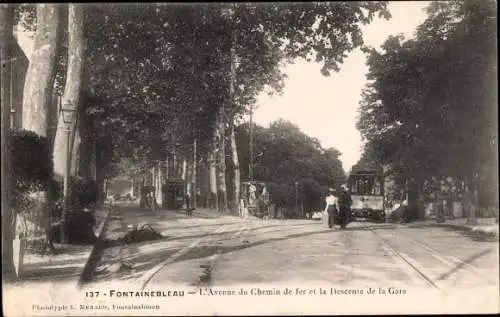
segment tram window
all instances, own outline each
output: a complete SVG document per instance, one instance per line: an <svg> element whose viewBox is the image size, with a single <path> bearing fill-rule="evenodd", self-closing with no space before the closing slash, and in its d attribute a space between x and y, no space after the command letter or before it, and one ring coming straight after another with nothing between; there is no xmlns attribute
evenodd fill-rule
<svg viewBox="0 0 500 317"><path fill-rule="evenodd" d="M364 191L363 193L366 194L370 194L371 192L372 186L372 182L370 178L365 178L364 181L364 186L363 184L364 188L363 187Z"/></svg>
<svg viewBox="0 0 500 317"><path fill-rule="evenodd" d="M351 188L351 192L356 194L363 195L381 195L382 190L382 186L380 178L369 175L360 175L352 179Z"/></svg>
<svg viewBox="0 0 500 317"><path fill-rule="evenodd" d="M358 179L358 193L360 194L364 194L364 188L365 188L364 184L364 180L362 179Z"/></svg>
<svg viewBox="0 0 500 317"><path fill-rule="evenodd" d="M178 188L176 190L176 195L177 197L181 197L183 196L183 192L182 189Z"/></svg>
<svg viewBox="0 0 500 317"><path fill-rule="evenodd" d="M358 192L357 189L357 180L353 180L351 183L351 191L352 193L356 193Z"/></svg>
<svg viewBox="0 0 500 317"><path fill-rule="evenodd" d="M372 189L372 194L375 195L381 195L381 189L380 180L377 178L375 178L374 183L374 185Z"/></svg>

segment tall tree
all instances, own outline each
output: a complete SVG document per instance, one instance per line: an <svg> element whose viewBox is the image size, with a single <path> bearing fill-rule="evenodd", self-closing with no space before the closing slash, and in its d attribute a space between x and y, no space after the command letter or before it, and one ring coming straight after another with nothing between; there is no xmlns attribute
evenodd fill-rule
<svg viewBox="0 0 500 317"><path fill-rule="evenodd" d="M272 5L266 6L247 4L234 6L234 12L227 16L219 5L186 6L155 4L145 6L140 4L86 6L86 16L92 26L87 35L93 51L88 54L90 75L90 95L110 101L88 110L103 119L98 125L107 129L113 144L112 157L140 155L141 161L164 156L168 150L169 135L174 134L180 143L192 143L192 126L196 127L201 155L206 155L216 127L223 128L222 135L226 136L228 124L216 124L221 105L225 105L223 117L227 123L244 114L266 84L277 91L282 83L279 68L282 62L299 57L316 57L317 62L323 62L323 73L328 74L329 70L336 70L347 52L362 44L360 24L368 24L376 13L387 15L385 2L360 2L352 3ZM235 54L242 61L237 69L233 97L229 94L230 72L231 38L228 26L237 34Z"/></svg>
<svg viewBox="0 0 500 317"><path fill-rule="evenodd" d="M68 57L66 80L62 102L62 106L67 109L73 111L67 113L66 118L61 114L58 117L58 126L55 138L53 155L54 161L54 172L56 177L62 177L64 173L65 163L68 159L72 163L72 158L66 155L73 153L73 145L76 138L78 115L81 110L78 109L82 104L80 101L83 87L82 86L84 71L85 53L84 24L83 5L75 4L69 4L68 11L68 49L67 53ZM67 128L71 133L69 139L66 134ZM67 151L68 146L72 151ZM69 123L64 123L67 119Z"/></svg>
<svg viewBox="0 0 500 317"><path fill-rule="evenodd" d="M13 59L11 46L13 37L13 9L12 5L6 4L0 4L0 59L1 63L0 76L1 123L1 169L2 205L1 209L2 221L2 277L7 280L15 277L15 271L13 257L14 224L15 218L14 211L9 204L11 197L10 183L12 175L11 174L10 149L9 145L11 106L9 102L10 98L10 72L11 64Z"/></svg>
<svg viewBox="0 0 500 317"><path fill-rule="evenodd" d="M372 81L367 85L361 104L358 127L368 142L368 146L383 162L403 172L409 184L415 184L414 189L420 191L424 181L436 177L438 183L449 177L467 179L469 184L477 189L477 181L485 162L488 166L493 166L495 145L491 141L496 138L495 125L492 114L497 111L495 107L496 89L492 89L491 83L496 81L495 45L494 37L496 24L495 10L491 2L455 1L451 2L433 2L428 9L429 17L420 25L415 39L406 41L401 36L389 37L382 47L383 53L372 50L368 60L370 71L367 78Z"/></svg>
<svg viewBox="0 0 500 317"><path fill-rule="evenodd" d="M39 4L36 8L36 15L37 19L33 50L30 60L25 83L23 97L23 128L36 133L41 136L47 136L48 130L48 123L56 70L56 53L60 44L61 24L61 9L59 4Z"/></svg>
<svg viewBox="0 0 500 317"><path fill-rule="evenodd" d="M58 4L41 4L36 7L36 28L34 39L33 51L30 59L25 81L23 96L23 114L22 125L24 130L32 131L39 136L46 138L49 133L49 128L51 109L53 106L53 95L56 72L56 60L58 48L60 44L61 26L61 6ZM36 199L38 204L37 213L41 213L34 218L42 222L35 225L45 231L44 247L49 247L53 250L50 240L50 212L47 189L39 191ZM49 160L52 158L48 157L43 159Z"/></svg>
<svg viewBox="0 0 500 317"><path fill-rule="evenodd" d="M58 120L58 126L55 137L53 151L55 177L59 179L65 175L64 180L64 189L63 198L67 200L69 196L69 178L71 175L71 163L76 163L71 156L77 136L77 126L79 107L83 104L79 101L82 93L82 86L84 63L85 59L84 52L84 17L82 5L76 4L69 4L68 11L68 57L66 81L62 103L67 113L60 113ZM62 223L65 224L67 215L63 211Z"/></svg>

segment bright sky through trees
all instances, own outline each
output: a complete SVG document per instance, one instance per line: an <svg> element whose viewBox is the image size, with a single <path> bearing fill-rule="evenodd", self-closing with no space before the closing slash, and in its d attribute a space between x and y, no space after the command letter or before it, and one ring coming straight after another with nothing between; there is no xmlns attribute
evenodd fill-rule
<svg viewBox="0 0 500 317"><path fill-rule="evenodd" d="M366 82L365 74L368 70L365 56L359 49L352 52L344 62L339 73L334 73L329 77L323 77L320 73L320 65L315 63L309 63L304 60L298 60L292 65L287 66L285 71L288 75L283 95L272 97L263 94L259 97L254 117L256 123L267 127L269 123L279 118L291 121L299 126L303 132L312 137L317 137L325 148L333 146L342 152L341 160L346 171L350 170L360 157L362 146L361 136L355 125L357 114L358 104L361 98L361 91ZM400 1L390 2L389 7L392 17L389 21L377 18L369 25L363 28L363 34L365 43L378 49L388 36L403 33L407 39L412 37L417 26L426 19L426 15L423 9L430 3L426 1Z"/></svg>

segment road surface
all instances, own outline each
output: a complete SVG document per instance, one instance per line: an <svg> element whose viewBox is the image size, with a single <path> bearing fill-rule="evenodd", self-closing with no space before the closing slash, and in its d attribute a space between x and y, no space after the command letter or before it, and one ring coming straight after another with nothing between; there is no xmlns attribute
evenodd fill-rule
<svg viewBox="0 0 500 317"><path fill-rule="evenodd" d="M466 292L470 298L472 290L482 290L483 294L474 292L474 305L498 307L498 302L491 303L498 297L498 242L478 241L460 232L445 228L424 226L412 227L405 225L385 223L354 222L349 224L347 230L329 229L323 221L300 220L262 220L254 218L244 219L228 216L222 217L214 213L210 216L195 213L194 217L187 217L181 212L164 211L150 212L139 212L132 206L122 208L108 236L119 235L120 230L125 232L130 223L145 222L164 234L165 239L117 246L107 249L102 259L93 283L106 283L112 281L128 281L144 290L156 290L171 285L183 285L203 296L238 288L242 285L249 285L248 291L270 296L276 289L268 285L321 285L329 295L341 295L365 292L369 289L395 296L404 296L414 293L405 300L415 299L417 291L428 291L445 296ZM252 285L266 285L259 288L252 291Z"/></svg>

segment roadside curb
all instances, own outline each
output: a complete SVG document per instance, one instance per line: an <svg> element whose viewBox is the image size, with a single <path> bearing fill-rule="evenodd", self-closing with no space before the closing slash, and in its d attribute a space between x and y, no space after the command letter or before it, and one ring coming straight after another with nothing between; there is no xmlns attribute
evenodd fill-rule
<svg viewBox="0 0 500 317"><path fill-rule="evenodd" d="M499 237L499 232L497 231L488 231L483 229L485 228L476 227L472 227L467 225L448 223L444 222L446 223L424 223L424 225L426 225L436 227L446 227L479 235L491 237Z"/></svg>
<svg viewBox="0 0 500 317"><path fill-rule="evenodd" d="M95 243L94 245L89 245L87 250L83 251L82 255L77 258L70 257L70 258L62 260L63 261L57 259L55 260L50 258L46 260L31 262L25 261L22 266L26 268L30 267L33 268L42 266L49 267L56 266L61 263L63 263L66 265L69 263L79 269L77 272L72 273L66 276L78 277L85 268L87 262L93 251L95 247ZM97 229L94 230L94 235L99 238L101 238L107 224L107 220L112 212L113 208L112 206L106 206L101 209L104 213L98 217L103 218L98 225ZM35 279L44 279L51 278L51 274L47 276L39 276ZM25 277L20 280L25 281L30 281L36 278L30 277Z"/></svg>

